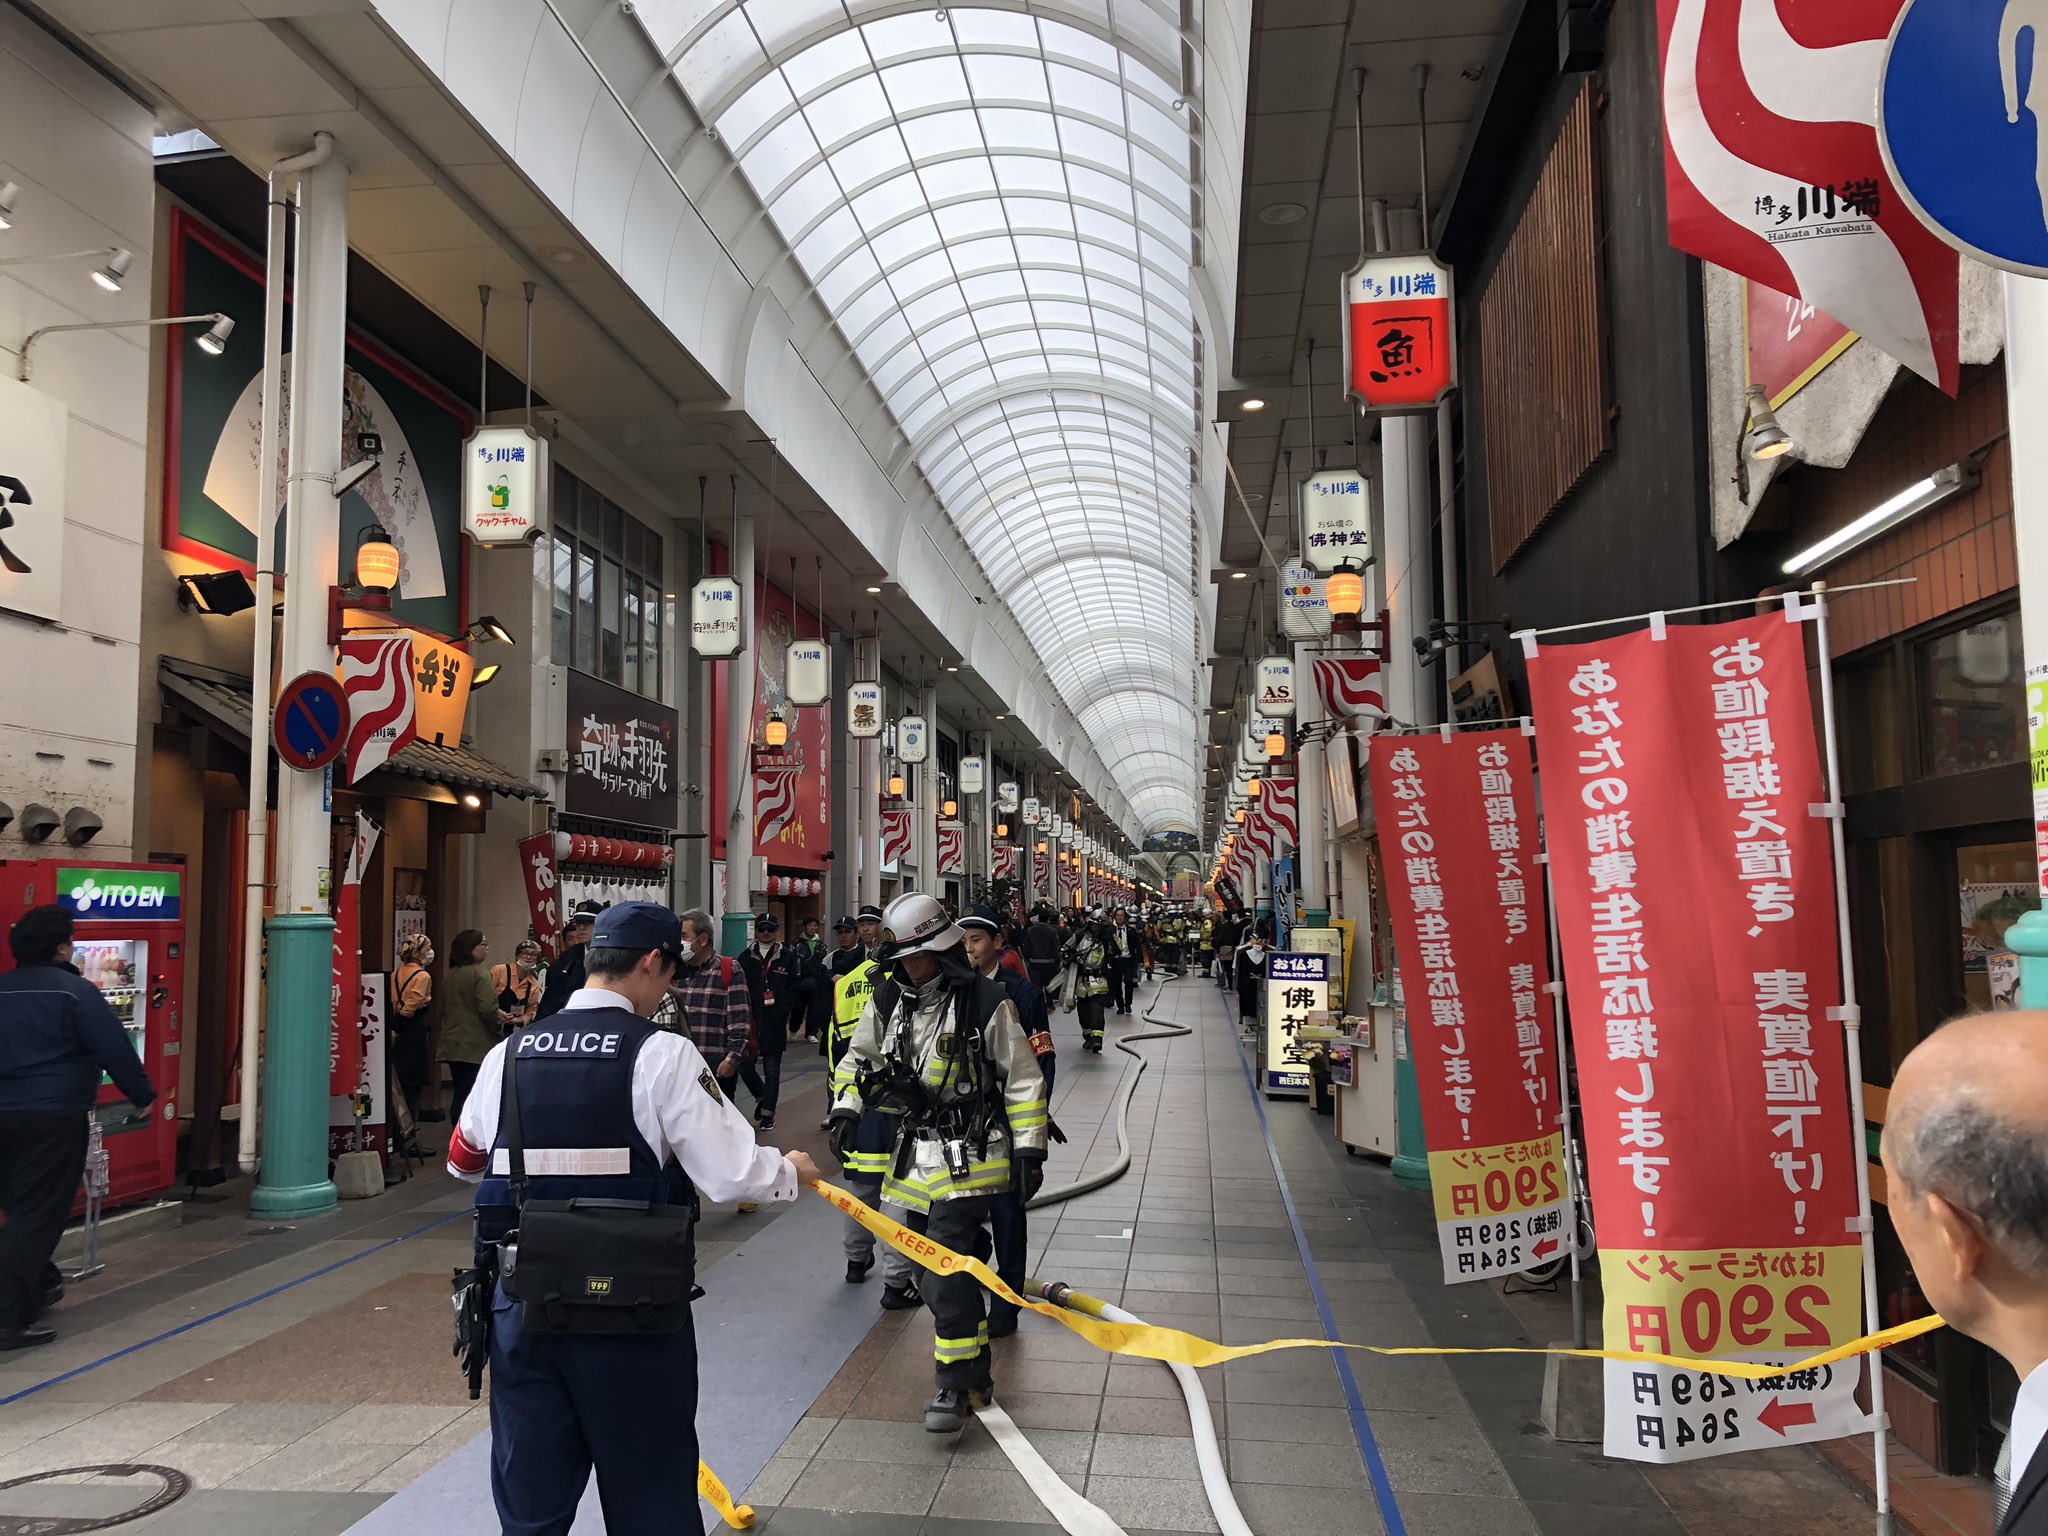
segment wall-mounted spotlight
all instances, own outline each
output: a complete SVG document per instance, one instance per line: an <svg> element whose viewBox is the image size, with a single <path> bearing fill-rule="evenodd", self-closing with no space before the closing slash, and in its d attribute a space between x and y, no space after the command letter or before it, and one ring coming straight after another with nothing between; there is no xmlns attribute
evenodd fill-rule
<svg viewBox="0 0 2048 1536"><path fill-rule="evenodd" d="M507 644L515 643L513 637L507 628L493 615L483 615L472 621L466 632L466 638L479 643L488 641Z"/></svg>
<svg viewBox="0 0 2048 1536"><path fill-rule="evenodd" d="M471 681L471 692L489 685L502 670L499 663L490 663L476 669Z"/></svg>
<svg viewBox="0 0 2048 1536"><path fill-rule="evenodd" d="M111 250L103 264L92 273L92 280L103 289L109 292L120 292L133 262L133 253L125 248L117 248Z"/></svg>
<svg viewBox="0 0 2048 1536"><path fill-rule="evenodd" d="M177 579L178 588L177 601L181 611L195 611L208 616L231 616L255 606L256 598L248 578L238 571L223 571L179 575Z"/></svg>

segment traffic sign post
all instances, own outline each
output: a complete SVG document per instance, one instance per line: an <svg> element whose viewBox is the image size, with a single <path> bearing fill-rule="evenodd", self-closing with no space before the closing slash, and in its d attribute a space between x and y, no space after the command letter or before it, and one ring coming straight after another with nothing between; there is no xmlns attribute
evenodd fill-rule
<svg viewBox="0 0 2048 1536"><path fill-rule="evenodd" d="M2004 270L2005 358L2009 421L2034 422L2048 409L2048 137L2048 0L1911 0L1895 23L1878 90L1879 137L1885 161L1913 210L1936 234L1965 254ZM2010 439L2014 539L2020 592L2038 880L2048 894L2048 444L2039 433L2018 430ZM2022 1006L2048 1007L2048 912L2032 912L2013 924L2005 942L2021 956Z"/></svg>
<svg viewBox="0 0 2048 1536"><path fill-rule="evenodd" d="M344 744L349 713L339 680L325 673L306 672L291 680L280 692L272 717L273 742L281 762L304 772L318 772L336 759Z"/></svg>

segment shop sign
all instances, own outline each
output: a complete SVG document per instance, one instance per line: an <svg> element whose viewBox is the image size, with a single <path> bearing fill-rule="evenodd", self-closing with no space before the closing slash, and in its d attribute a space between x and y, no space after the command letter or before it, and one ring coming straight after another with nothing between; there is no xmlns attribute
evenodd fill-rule
<svg viewBox="0 0 2048 1536"><path fill-rule="evenodd" d="M1311 475L1303 482L1300 493L1303 553L1308 566L1325 574L1345 565L1362 566L1372 555L1369 483L1359 470L1328 470Z"/></svg>
<svg viewBox="0 0 2048 1536"><path fill-rule="evenodd" d="M958 788L962 796L977 795L983 793L985 786L984 759L978 755L963 757L958 763Z"/></svg>
<svg viewBox="0 0 2048 1536"><path fill-rule="evenodd" d="M520 841L517 846L534 937L541 947L543 954L551 960L559 955L562 925L561 901L555 864L555 835L543 832Z"/></svg>
<svg viewBox="0 0 2048 1536"><path fill-rule="evenodd" d="M573 669L567 669L569 763L564 809L568 814L660 827L673 826L675 811L674 761L677 736L677 713L643 697Z"/></svg>
<svg viewBox="0 0 2048 1536"><path fill-rule="evenodd" d="M1348 319L1344 331L1349 392L1369 413L1431 410L1456 387L1452 272L1427 252L1368 257L1343 278L1343 298Z"/></svg>
<svg viewBox="0 0 2048 1536"><path fill-rule="evenodd" d="M407 631L412 637L412 667L415 685L414 728L416 739L450 747L460 745L475 668L474 658L450 642L417 629Z"/></svg>
<svg viewBox="0 0 2048 1536"><path fill-rule="evenodd" d="M883 728L881 685L874 682L858 682L850 685L847 694L848 722L849 735L857 739L871 739L881 736Z"/></svg>
<svg viewBox="0 0 2048 1536"><path fill-rule="evenodd" d="M356 1035L356 1077L350 1092L330 1095L327 1146L331 1157L352 1150L369 1150L381 1154L386 1150L387 1080L385 1057L387 975L378 973L357 976L349 1018ZM366 1103L368 1113L358 1121L355 1107L358 1097Z"/></svg>
<svg viewBox="0 0 2048 1536"><path fill-rule="evenodd" d="M1562 1104L1550 1021L1542 1004L1550 979L1529 741L1518 729L1406 737L1375 736L1369 750L1369 768L1379 806L1388 908L1400 963L1421 999L1411 1010L1411 1036L1445 1283L1511 1274L1559 1256L1573 1237L1563 1137L1556 1127Z"/></svg>
<svg viewBox="0 0 2048 1536"><path fill-rule="evenodd" d="M82 922L115 921L177 921L181 915L181 873L174 871L152 871L60 866L56 871L57 902Z"/></svg>
<svg viewBox="0 0 2048 1536"><path fill-rule="evenodd" d="M1024 797L1021 803L1021 820L1025 826L1035 828L1039 825L1041 807L1040 802L1036 797ZM1016 786L1011 786L1013 792Z"/></svg>
<svg viewBox="0 0 2048 1536"><path fill-rule="evenodd" d="M1327 1014L1330 964L1327 954L1303 952L1275 952L1268 955L1265 991L1265 1034L1264 1089L1266 1095L1305 1093L1311 1084L1307 1064L1313 1051L1299 1041L1300 1032L1308 1025L1310 1014ZM1176 901L1194 900L1194 875L1175 875L1173 882Z"/></svg>
<svg viewBox="0 0 2048 1536"><path fill-rule="evenodd" d="M730 577L716 576L701 579L693 587L691 597L691 640L693 650L699 655L716 659L733 657L745 649L743 625L744 609L739 584Z"/></svg>
<svg viewBox="0 0 2048 1536"><path fill-rule="evenodd" d="M52 621L60 617L64 557L69 410L64 402L21 381L0 378L0 608Z"/></svg>
<svg viewBox="0 0 2048 1536"><path fill-rule="evenodd" d="M1290 717L1295 712L1294 663L1290 656L1270 655L1259 659L1256 669L1257 694L1255 708L1257 715L1272 718Z"/></svg>
<svg viewBox="0 0 2048 1536"><path fill-rule="evenodd" d="M507 545L531 542L547 530L545 498L551 485L547 441L521 426L481 426L463 446L462 518L464 531L479 545Z"/></svg>
<svg viewBox="0 0 2048 1536"><path fill-rule="evenodd" d="M1289 639L1309 640L1327 637L1332 633L1332 621L1327 602L1324 578L1309 566L1290 563L1282 566L1278 600L1278 620L1282 634Z"/></svg>
<svg viewBox="0 0 2048 1536"><path fill-rule="evenodd" d="M830 664L829 643L823 638L791 639L786 650L785 687L788 703L797 707L817 707L827 702L830 690Z"/></svg>
<svg viewBox="0 0 2048 1536"><path fill-rule="evenodd" d="M1606 1340L1619 1350L1790 1362L1855 1338L1862 1329L1862 1253L1855 1234L1860 1127L1852 1127L1837 1008L1841 1000L1832 853L1809 693L1804 626L1777 612L1727 623L1649 628L1581 644L1531 646L1527 663L1562 962L1575 1030L1590 1199L1599 1216ZM1701 1374L1631 1362L1606 1365L1607 1455L1653 1463L1832 1437L1869 1428L1853 1405L1856 1369L1819 1372L1778 1392L1705 1392ZM1417 1061L1428 1052L1425 1005L1410 991ZM1394 812L1380 785L1374 788L1383 828ZM1773 1402L1790 1405L1777 1425L1764 1416Z"/></svg>
<svg viewBox="0 0 2048 1536"><path fill-rule="evenodd" d="M1018 809L1019 785L1013 781L1006 781L998 785L997 794L997 810L1005 814L1015 813Z"/></svg>
<svg viewBox="0 0 2048 1536"><path fill-rule="evenodd" d="M929 755L929 732L927 719L919 715L910 715L901 718L897 724L896 739L897 756L900 762L911 765L923 763Z"/></svg>
<svg viewBox="0 0 2048 1536"><path fill-rule="evenodd" d="M1763 389L1772 408L1780 408L1855 343L1858 335L1809 303L1745 278L1745 308L1744 327L1747 385Z"/></svg>

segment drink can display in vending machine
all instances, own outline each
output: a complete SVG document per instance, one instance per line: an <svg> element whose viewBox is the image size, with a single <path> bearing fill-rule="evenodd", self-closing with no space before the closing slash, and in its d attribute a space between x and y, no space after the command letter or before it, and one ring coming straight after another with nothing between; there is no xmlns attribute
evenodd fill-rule
<svg viewBox="0 0 2048 1536"><path fill-rule="evenodd" d="M176 1169L185 940L183 909L185 870L179 865L72 862L53 860L0 860L0 925L9 926L33 907L55 904L69 909L75 919L72 965L105 996L160 1095L148 1111L138 1111L103 1075L93 1116L106 1152L104 1203L110 1208L154 1198L170 1187ZM12 956L0 945L0 970L12 968ZM74 1215L85 1206L83 1190Z"/></svg>

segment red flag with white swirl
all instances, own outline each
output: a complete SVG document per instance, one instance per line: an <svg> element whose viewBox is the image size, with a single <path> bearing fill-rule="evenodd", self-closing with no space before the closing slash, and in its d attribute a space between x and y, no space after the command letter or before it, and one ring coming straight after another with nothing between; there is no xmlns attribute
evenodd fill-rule
<svg viewBox="0 0 2048 1536"><path fill-rule="evenodd" d="M908 855L911 845L911 814L909 810L883 810L881 826L881 858L884 865L898 862Z"/></svg>
<svg viewBox="0 0 2048 1536"><path fill-rule="evenodd" d="M938 823L938 872L942 875L959 875L965 873L964 852L964 825L957 819Z"/></svg>
<svg viewBox="0 0 2048 1536"><path fill-rule="evenodd" d="M760 848L774 841L795 822L798 808L797 795L798 766L756 766L754 778L755 846Z"/></svg>
<svg viewBox="0 0 2048 1536"><path fill-rule="evenodd" d="M1668 221L1671 244L1817 308L1951 395L1957 388L1958 256L1915 217L1883 164L1875 124L1878 82L1889 34L1904 0L1658 0L1663 83Z"/></svg>
<svg viewBox="0 0 2048 1536"><path fill-rule="evenodd" d="M1293 778L1266 780L1262 797L1269 827L1273 829L1277 847L1298 845L1297 804L1297 780Z"/></svg>
<svg viewBox="0 0 2048 1536"><path fill-rule="evenodd" d="M1015 879L1017 875L1018 861L1018 848L1007 845L999 845L994 849L993 866L994 877L1000 879Z"/></svg>
<svg viewBox="0 0 2048 1536"><path fill-rule="evenodd" d="M1383 694L1379 682L1381 663L1376 656L1314 657L1311 668L1314 683L1328 717L1333 719L1378 718L1385 714Z"/></svg>
<svg viewBox="0 0 2048 1536"><path fill-rule="evenodd" d="M389 636L361 635L344 637L340 644L340 679L349 714L345 747L346 782L355 784L416 738L412 637L408 632Z"/></svg>

